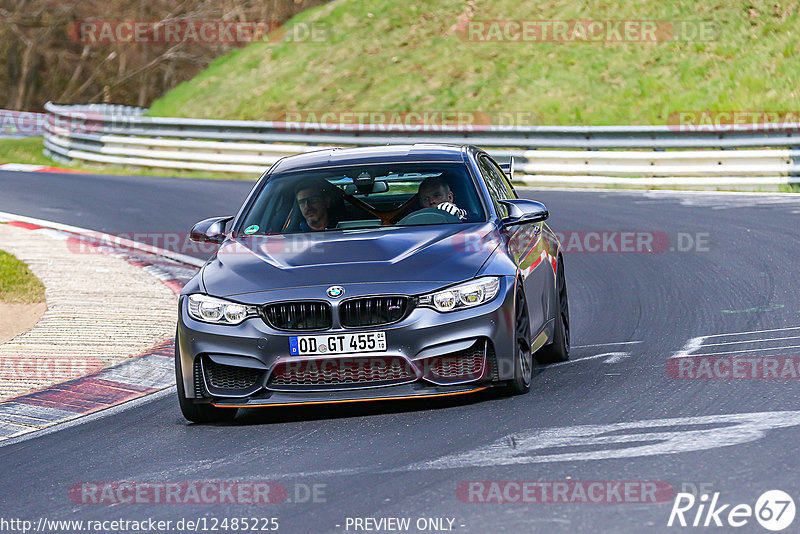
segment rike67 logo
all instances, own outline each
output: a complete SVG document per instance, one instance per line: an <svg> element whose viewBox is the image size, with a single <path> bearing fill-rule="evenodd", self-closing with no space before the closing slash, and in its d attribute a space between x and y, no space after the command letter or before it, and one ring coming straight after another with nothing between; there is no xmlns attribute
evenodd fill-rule
<svg viewBox="0 0 800 534"><path fill-rule="evenodd" d="M795 517L796 509L795 503L791 496L780 490L772 490L764 492L757 500L754 507L744 503L734 505L720 501L720 492L715 492L711 496L704 494L697 498L692 493L677 493L667 524L668 527L676 526L687 527L730 527L737 528L747 525L755 517L756 521L764 528L771 531L782 531L791 525Z"/></svg>

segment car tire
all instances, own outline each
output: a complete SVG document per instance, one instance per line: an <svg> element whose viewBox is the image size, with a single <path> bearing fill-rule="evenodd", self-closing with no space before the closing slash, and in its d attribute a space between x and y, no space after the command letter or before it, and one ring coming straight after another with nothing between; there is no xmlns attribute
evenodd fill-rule
<svg viewBox="0 0 800 534"><path fill-rule="evenodd" d="M565 275L564 270L563 259L559 257L557 265L556 288L556 302L558 311L555 318L554 329L553 342L540 348L534 356L537 362L541 364L547 364L567 361L569 357L570 343L570 330L569 307Z"/></svg>
<svg viewBox="0 0 800 534"><path fill-rule="evenodd" d="M191 422L198 423L207 423L226 422L234 419L238 411L237 409L229 408L218 408L210 404L195 404L193 399L187 398L182 377L181 362L177 333L175 339L175 366L177 391L180 408L184 418Z"/></svg>
<svg viewBox="0 0 800 534"><path fill-rule="evenodd" d="M509 395L518 395L527 393L530 389L533 371L533 359L531 354L530 323L526 298L520 282L518 286L515 302L514 352L514 374L513 379L509 381L507 388Z"/></svg>

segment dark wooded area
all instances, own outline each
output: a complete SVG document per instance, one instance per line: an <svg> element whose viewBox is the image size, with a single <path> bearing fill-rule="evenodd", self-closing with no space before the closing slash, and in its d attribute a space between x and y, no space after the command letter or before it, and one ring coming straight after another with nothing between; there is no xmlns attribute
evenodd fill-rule
<svg viewBox="0 0 800 534"><path fill-rule="evenodd" d="M325 2L325 0L152 0L85 0L77 2L58 0L0 0L0 51L0 108L39 111L47 100L58 102L108 102L145 106L173 87L197 74L215 58L244 43L184 42L153 43L147 42L85 43L69 30L84 21L226 21L243 22L262 21L270 25L284 22L300 11Z"/></svg>

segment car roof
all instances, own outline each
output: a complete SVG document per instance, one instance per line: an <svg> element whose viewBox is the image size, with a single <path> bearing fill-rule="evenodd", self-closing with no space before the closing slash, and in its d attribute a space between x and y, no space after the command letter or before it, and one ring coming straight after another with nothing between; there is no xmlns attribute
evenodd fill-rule
<svg viewBox="0 0 800 534"><path fill-rule="evenodd" d="M279 160L271 170L272 173L317 168L378 163L412 162L425 162L429 161L444 162L464 162L462 154L467 147L459 145L421 143L410 145L389 145L348 148L330 148L286 157Z"/></svg>

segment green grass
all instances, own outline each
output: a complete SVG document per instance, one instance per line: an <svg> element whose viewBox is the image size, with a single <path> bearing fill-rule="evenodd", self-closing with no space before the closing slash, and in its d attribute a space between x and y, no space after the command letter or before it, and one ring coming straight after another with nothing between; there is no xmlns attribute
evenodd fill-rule
<svg viewBox="0 0 800 534"><path fill-rule="evenodd" d="M84 162L75 164L67 164L56 161L43 154L43 137L29 137L28 138L6 139L0 139L0 163L19 163L50 166L97 174L137 175L146 176L163 176L185 178L229 179L255 180L259 176L237 173L214 173L165 169L156 169Z"/></svg>
<svg viewBox="0 0 800 534"><path fill-rule="evenodd" d="M11 303L37 303L45 301L44 294L45 288L41 282L29 269L25 264L10 254L0 250L0 302Z"/></svg>
<svg viewBox="0 0 800 534"><path fill-rule="evenodd" d="M0 139L0 163L22 163L40 165L66 167L66 165L57 165L49 158L43 154L43 137L26 137L28 138L4 139Z"/></svg>
<svg viewBox="0 0 800 534"><path fill-rule="evenodd" d="M330 38L323 42L255 43L217 59L208 69L172 90L152 105L150 115L238 119L269 119L287 110L318 111L432 111L533 112L533 123L562 125L665 124L672 112L692 110L800 110L800 62L796 61L800 50L800 8L794 3L771 0L645 1L599 0L583 3L566 0L528 1L506 0L432 0L423 3L368 0L339 0L299 14L288 25L317 21L330 27ZM454 29L460 15L465 20L468 3L475 5L472 20L618 20L709 21L718 30L715 40L703 42L678 41L642 43L550 42L467 42Z"/></svg>

